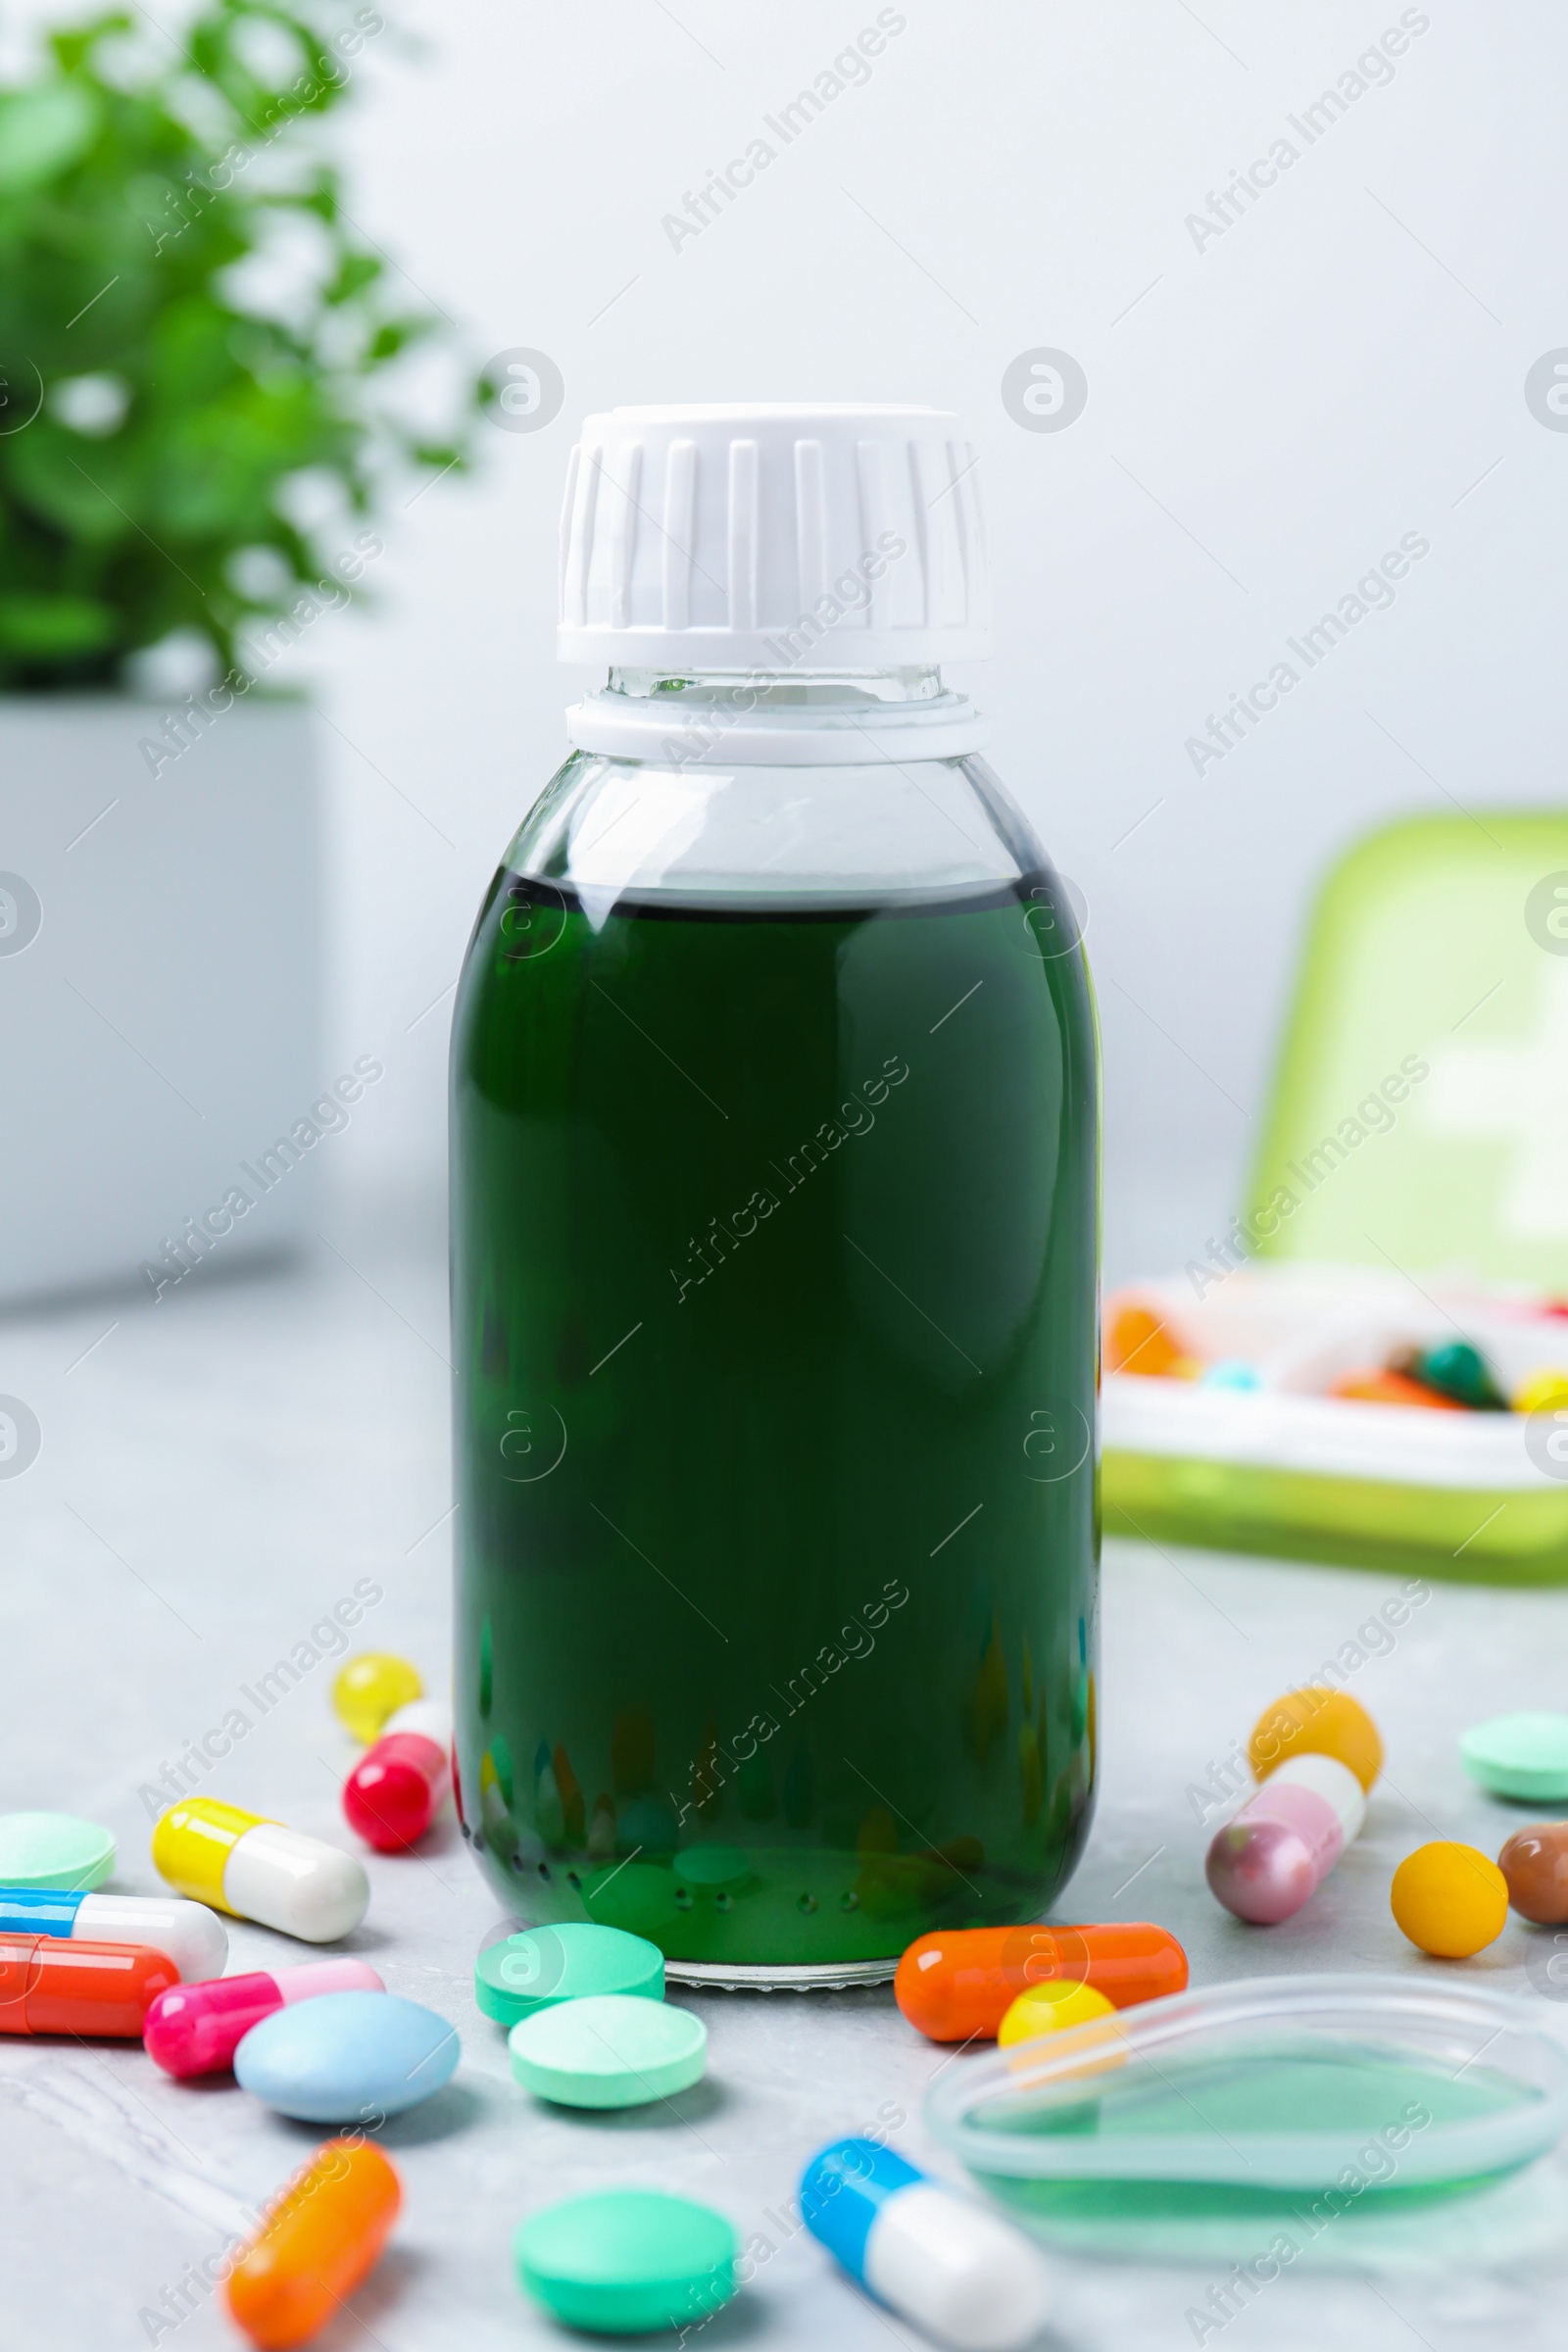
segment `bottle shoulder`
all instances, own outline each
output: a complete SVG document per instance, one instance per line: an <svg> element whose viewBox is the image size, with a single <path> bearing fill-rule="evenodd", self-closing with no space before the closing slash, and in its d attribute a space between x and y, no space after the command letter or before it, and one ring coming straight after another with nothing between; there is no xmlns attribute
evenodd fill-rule
<svg viewBox="0 0 1568 2352"><path fill-rule="evenodd" d="M1045 850L998 778L979 755L846 766L662 765L574 750L544 790L508 849L505 871L557 888L590 907L652 900L847 906L906 897L931 900L1019 888L1050 867Z"/></svg>

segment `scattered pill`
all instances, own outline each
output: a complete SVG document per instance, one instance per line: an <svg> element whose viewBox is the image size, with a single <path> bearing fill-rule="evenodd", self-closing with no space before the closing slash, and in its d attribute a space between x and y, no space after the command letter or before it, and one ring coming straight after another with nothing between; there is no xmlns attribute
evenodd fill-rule
<svg viewBox="0 0 1568 2352"><path fill-rule="evenodd" d="M1164 1377L1196 1383L1200 1381L1205 1368L1202 1359L1189 1354L1180 1353L1173 1355L1164 1368Z"/></svg>
<svg viewBox="0 0 1568 2352"><path fill-rule="evenodd" d="M1005 2046L1116 2014L1113 2002L1088 1984L1058 1980L1029 1987L1011 2002L997 2031L998 2046Z"/></svg>
<svg viewBox="0 0 1568 2352"><path fill-rule="evenodd" d="M205 1905L172 1897L141 1897L0 1886L0 1936L33 1935L101 1942L148 1944L168 1955L185 1983L220 1976L227 1958L227 1935L219 1917Z"/></svg>
<svg viewBox="0 0 1568 2352"><path fill-rule="evenodd" d="M1471 1409L1492 1410L1501 1408L1505 1401L1490 1368L1480 1351L1469 1342L1455 1341L1421 1350L1414 1368L1416 1378L1426 1386Z"/></svg>
<svg viewBox="0 0 1568 2352"><path fill-rule="evenodd" d="M537 2096L564 2105L596 2109L629 2107L669 2096L700 2081L706 2064L707 2029L695 2013L638 1995L612 1993L589 1995L545 2006L514 2027L508 2038L514 2078Z"/></svg>
<svg viewBox="0 0 1568 2352"><path fill-rule="evenodd" d="M1494 1718L1466 1730L1460 1740L1461 1763L1469 1776L1494 1794L1532 1801L1552 1801L1568 1798L1568 1715L1526 1712Z"/></svg>
<svg viewBox="0 0 1568 2352"><path fill-rule="evenodd" d="M1568 1922L1568 1822L1533 1824L1512 1834L1497 1855L1497 1865L1506 1883L1510 1906L1523 1917L1539 1925L1557 1926Z"/></svg>
<svg viewBox="0 0 1568 2352"><path fill-rule="evenodd" d="M1478 1849L1455 1841L1431 1841L1401 1862L1393 1879L1391 1900L1395 1920L1407 1938L1430 1955L1447 1958L1468 1958L1496 1940L1506 1923L1509 1898L1507 1883L1500 1869Z"/></svg>
<svg viewBox="0 0 1568 2352"><path fill-rule="evenodd" d="M165 1953L149 1945L81 1942L33 1934L0 1936L0 2034L30 2035L44 2034L139 2038L152 2001L179 1981L175 1964Z"/></svg>
<svg viewBox="0 0 1568 2352"><path fill-rule="evenodd" d="M1522 1414L1568 1409L1568 1371L1545 1369L1533 1374L1523 1382L1510 1399L1512 1410Z"/></svg>
<svg viewBox="0 0 1568 2352"><path fill-rule="evenodd" d="M1163 1320L1145 1306L1128 1304L1116 1312L1105 1335L1104 1353L1107 1371L1156 1376L1166 1373L1180 1352Z"/></svg>
<svg viewBox="0 0 1568 2352"><path fill-rule="evenodd" d="M801 2212L809 2230L847 2271L890 2308L959 2352L1009 2352L1032 2341L1044 2325L1051 2300L1050 2274L1036 2246L997 2215L955 2193L873 2141L850 2137L823 2148L805 2169L800 2194Z"/></svg>
<svg viewBox="0 0 1568 2352"><path fill-rule="evenodd" d="M237 2258L225 2285L232 2319L254 2343L272 2352L302 2344L325 2326L374 2267L402 2202L399 2177L385 2156L370 2142L328 2141L287 2185L254 2237Z"/></svg>
<svg viewBox="0 0 1568 2352"><path fill-rule="evenodd" d="M1254 1776L1260 1783L1290 1756L1312 1752L1334 1756L1353 1773L1369 1794L1383 1764L1383 1742L1374 1723L1357 1701L1345 1692L1318 1686L1308 1686L1288 1693L1265 1709L1250 1737L1249 1759Z"/></svg>
<svg viewBox="0 0 1568 2352"><path fill-rule="evenodd" d="M1357 1775L1335 1756L1310 1752L1288 1757L1212 1840L1205 1862L1206 1881L1218 1900L1238 1918L1253 1924L1277 1924L1299 1910L1336 1865L1345 1847L1360 1833L1367 1801Z"/></svg>
<svg viewBox="0 0 1568 2352"><path fill-rule="evenodd" d="M376 1850L395 1851L411 1845L427 1831L451 1789L450 1758L452 1728L449 1711L437 1702L419 1698L393 1712L378 1738L349 1775L343 1790L343 1810L351 1828Z"/></svg>
<svg viewBox="0 0 1568 2352"><path fill-rule="evenodd" d="M279 2113L314 2123L365 2123L403 2112L429 2097L449 2082L461 2055L460 2037L449 2022L424 2006L381 1990L323 1991L272 2011L245 2034L232 2055L233 2073L240 2085Z"/></svg>
<svg viewBox="0 0 1568 2352"><path fill-rule="evenodd" d="M1327 1394L1342 1399L1449 1411L1464 1411L1461 1404L1401 1371L1369 1369L1348 1373L1333 1383Z"/></svg>
<svg viewBox="0 0 1568 2352"><path fill-rule="evenodd" d="M995 2035L1012 2000L1031 1986L1055 1980L1089 1984L1118 2008L1182 1990L1188 1982L1188 1963L1181 1945L1167 1930L1149 1923L1113 1923L1054 1927L1032 1925L937 1933L915 1940L901 1957L895 1977L895 1999L906 2020L931 2039L951 2042Z"/></svg>
<svg viewBox="0 0 1568 2352"><path fill-rule="evenodd" d="M731 2224L710 2208L679 2197L634 2187L569 2198L530 2217L515 2232L514 2253L520 2283L529 2294L568 2326L595 2332L627 2334L697 2325L731 2301L737 2289L735 2266L741 2243Z"/></svg>
<svg viewBox="0 0 1568 2352"><path fill-rule="evenodd" d="M1201 1376L1201 1386L1242 1391L1257 1391L1261 1386L1260 1374L1254 1365L1243 1359L1222 1359L1206 1366Z"/></svg>
<svg viewBox="0 0 1568 2352"><path fill-rule="evenodd" d="M0 1814L0 1886L41 1889L90 1890L100 1885L113 1871L117 1849L114 1834L100 1826L66 1813L34 1811Z"/></svg>
<svg viewBox="0 0 1568 2352"><path fill-rule="evenodd" d="M368 1746L379 1737L392 1713L424 1695L422 1680L414 1665L391 1653L365 1652L347 1661L334 1679L331 1696L335 1711L353 1737Z"/></svg>
<svg viewBox="0 0 1568 2352"><path fill-rule="evenodd" d="M327 1992L353 1990L378 1992L386 1989L378 1974L365 1962L343 1957L271 1972L258 1972L180 1984L160 1995L148 2012L143 2037L149 2055L167 2073L181 2080L228 2068L239 2043L255 2025L281 2007Z"/></svg>
<svg viewBox="0 0 1568 2352"><path fill-rule="evenodd" d="M564 1923L521 1932L481 1950L475 1964L475 2000L482 2013L509 2028L547 2006L578 1997L612 1993L664 1999L664 1964L662 1950L647 1939L612 1927L586 1923Z"/></svg>
<svg viewBox="0 0 1568 2352"><path fill-rule="evenodd" d="M335 1940L359 1926L368 1905L369 1887L364 1866L352 1855L271 1821L210 1798L193 1798L172 1805L157 1819L152 1838L152 1859L161 1876L184 1895L314 1943Z"/></svg>

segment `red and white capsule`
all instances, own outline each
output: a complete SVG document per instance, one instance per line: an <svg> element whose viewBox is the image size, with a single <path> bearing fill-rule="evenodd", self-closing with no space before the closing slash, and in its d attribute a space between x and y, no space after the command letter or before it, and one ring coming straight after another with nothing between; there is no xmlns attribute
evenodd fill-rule
<svg viewBox="0 0 1568 2352"><path fill-rule="evenodd" d="M1205 1863L1208 1886L1219 1901L1234 1915L1252 1924L1276 1924L1292 1916L1309 1899L1361 1829L1367 1801L1358 1778L1335 1757L1308 1753L1294 1757L1279 1766L1211 1842Z"/></svg>
<svg viewBox="0 0 1568 2352"><path fill-rule="evenodd" d="M378 1851L397 1851L414 1843L430 1826L450 1790L452 1723L449 1712L435 1700L417 1699L398 1709L348 1777L343 1789L343 1811L353 1831Z"/></svg>

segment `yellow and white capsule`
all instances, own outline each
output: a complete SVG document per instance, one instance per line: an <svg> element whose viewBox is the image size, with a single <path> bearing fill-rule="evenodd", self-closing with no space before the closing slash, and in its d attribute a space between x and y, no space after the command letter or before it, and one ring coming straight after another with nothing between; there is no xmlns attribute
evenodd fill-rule
<svg viewBox="0 0 1568 2352"><path fill-rule="evenodd" d="M361 1861L331 1845L209 1797L177 1801L159 1817L152 1836L152 1860L160 1873L180 1894L314 1943L330 1942L350 1933L366 1917L370 1886Z"/></svg>

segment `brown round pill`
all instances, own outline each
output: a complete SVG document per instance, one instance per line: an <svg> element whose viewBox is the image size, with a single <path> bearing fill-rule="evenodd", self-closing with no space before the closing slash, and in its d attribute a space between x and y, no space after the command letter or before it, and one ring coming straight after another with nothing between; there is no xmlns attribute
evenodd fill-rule
<svg viewBox="0 0 1568 2352"><path fill-rule="evenodd" d="M1568 1923L1568 1821L1532 1824L1509 1837L1496 1860L1505 1880L1512 1909L1536 1924L1554 1926Z"/></svg>

